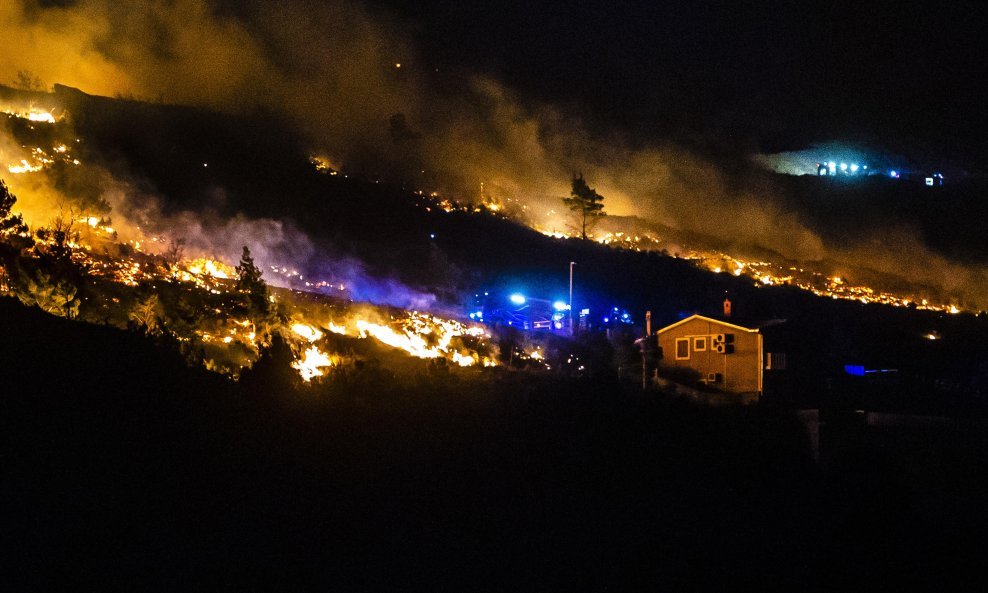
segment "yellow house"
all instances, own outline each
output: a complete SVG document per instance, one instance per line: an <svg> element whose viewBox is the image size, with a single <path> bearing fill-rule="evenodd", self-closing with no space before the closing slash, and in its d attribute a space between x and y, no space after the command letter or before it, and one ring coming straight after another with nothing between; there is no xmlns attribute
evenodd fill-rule
<svg viewBox="0 0 988 593"><path fill-rule="evenodd" d="M700 374L700 381L725 392L741 394L761 394L763 387L763 335L757 330L698 315L694 315L659 330L657 334L663 365L693 369Z"/></svg>

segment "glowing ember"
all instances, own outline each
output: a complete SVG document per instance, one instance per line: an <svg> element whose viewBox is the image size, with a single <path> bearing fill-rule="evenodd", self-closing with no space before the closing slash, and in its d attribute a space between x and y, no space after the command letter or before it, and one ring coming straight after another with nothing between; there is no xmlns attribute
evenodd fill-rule
<svg viewBox="0 0 988 593"><path fill-rule="evenodd" d="M332 361L327 354L323 353L316 346L310 346L304 353L302 358L295 361L291 366L297 370L304 381L309 382L314 378L326 374L320 369L334 365Z"/></svg>
<svg viewBox="0 0 988 593"><path fill-rule="evenodd" d="M440 356L439 348L430 348L421 336L407 333L400 334L391 328L359 319L356 324L358 329L361 333L361 337L371 336L388 345L405 351L414 356L421 358L436 358Z"/></svg>
<svg viewBox="0 0 988 593"><path fill-rule="evenodd" d="M39 123L48 123L52 124L56 123L56 118L51 112L32 107L25 110L7 107L0 107L0 112L19 118Z"/></svg>
<svg viewBox="0 0 988 593"><path fill-rule="evenodd" d="M314 342L322 338L323 334L322 332L311 326L301 323L294 323L291 328L292 332L310 342Z"/></svg>
<svg viewBox="0 0 988 593"><path fill-rule="evenodd" d="M18 162L7 166L8 171L13 174L17 174L36 173L52 166L58 161L80 165L79 161L71 157L66 146L61 144L54 146L51 150L51 154L42 147L37 147L30 149L28 158L21 158Z"/></svg>
<svg viewBox="0 0 988 593"><path fill-rule="evenodd" d="M468 327L455 321L442 319L413 312L405 319L401 320L402 330L364 320L357 320L356 325L361 338L372 337L392 347L400 349L415 357L427 359L446 358L461 366L470 366L478 362L479 357L472 355L465 355L450 347L452 339L459 336L471 336L478 337L486 335L481 327Z"/></svg>
<svg viewBox="0 0 988 593"><path fill-rule="evenodd" d="M47 123L55 123L55 118L51 113L33 109L27 114L27 118L31 121Z"/></svg>
<svg viewBox="0 0 988 593"><path fill-rule="evenodd" d="M8 171L13 174L20 174L37 172L42 170L43 164L33 165L22 159L18 165L12 165L8 166Z"/></svg>
<svg viewBox="0 0 988 593"><path fill-rule="evenodd" d="M461 355L459 352L454 352L452 357L452 361L462 367L470 366L474 365L477 361L474 357Z"/></svg>
<svg viewBox="0 0 988 593"><path fill-rule="evenodd" d="M199 258L189 262L186 268L190 274L198 276L204 275L219 279L231 279L235 274L235 270L230 266L218 261L206 258Z"/></svg>

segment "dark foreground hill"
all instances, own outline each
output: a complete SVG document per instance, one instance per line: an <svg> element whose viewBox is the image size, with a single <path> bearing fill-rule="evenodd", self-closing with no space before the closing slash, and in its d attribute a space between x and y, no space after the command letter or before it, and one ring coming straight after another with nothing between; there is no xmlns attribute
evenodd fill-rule
<svg viewBox="0 0 988 593"><path fill-rule="evenodd" d="M177 354L134 333L68 322L0 299L0 359L3 363L0 417L4 581L45 589L243 589L616 590L778 587L802 590L849 590L870 583L940 585L972 575L984 544L985 442L953 433L913 444L891 433L853 447L822 469L813 464L803 429L791 416L758 409L709 410L627 390L609 380L574 381L527 373L492 374L483 381L436 379L405 384L355 383L349 391L327 399L315 391L295 391L274 376L258 374L237 384L184 364Z"/></svg>

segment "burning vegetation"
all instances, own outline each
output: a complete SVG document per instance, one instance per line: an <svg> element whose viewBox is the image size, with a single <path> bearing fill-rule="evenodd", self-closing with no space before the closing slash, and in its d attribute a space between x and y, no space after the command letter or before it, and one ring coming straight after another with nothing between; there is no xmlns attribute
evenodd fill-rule
<svg viewBox="0 0 988 593"><path fill-rule="evenodd" d="M306 383L343 364L346 357L333 353L333 344L340 346L339 336L360 340L372 339L415 358L444 359L458 366L494 366L487 335L482 328L418 312L385 311L366 304L295 290L268 287L246 247L238 267L207 257L185 258L179 253L149 253L130 245L116 243L111 229L93 217L58 218L52 225L29 233L15 222L9 223L18 233L7 233L4 239L4 281L0 291L53 314L125 327L176 340L190 359L199 361L212 370L235 376L254 362L276 334L290 344L297 357L292 364Z"/></svg>
<svg viewBox="0 0 988 593"><path fill-rule="evenodd" d="M5 190L1 292L53 314L139 330L175 344L190 360L234 377L253 365L276 338L286 342L294 355L291 365L303 382L317 381L386 352L458 368L486 368L502 363L536 369L583 372L587 358L538 343L515 344L489 335L483 327L423 312L427 307L390 308L359 304L348 280L328 273L323 276L267 256L262 270L246 247L238 264L201 246L188 246L182 237L150 230L154 225L135 224L123 211L115 222L102 193L74 192L73 178L90 170L85 142L70 129L64 117L43 118L40 111L7 109L9 136L17 140L0 146L1 164L20 187L49 184L70 200L29 217L13 216L13 194ZM552 237L588 240L612 247L665 253L718 273L750 278L756 286L792 286L824 297L956 313L960 303L945 303L911 293L875 289L826 269L766 259L746 259L720 251L679 247L660 232L631 226L622 229L624 218L609 216L596 228L584 218L578 228L561 230L565 208L549 208L540 216L534 206L512 197L498 197L482 185L478 202L464 203L435 192L415 191L415 205L432 215L458 214L514 220ZM319 175L336 176L337 163L320 155L309 162ZM595 205L604 199L587 186ZM245 233L244 243L256 239Z"/></svg>
<svg viewBox="0 0 988 593"><path fill-rule="evenodd" d="M344 282L304 277L291 266L271 266L271 274L293 288L269 287L246 245L238 266L204 254L185 255L185 242L143 233L140 227L128 228L129 240L122 240L105 203L81 200L60 204L57 214L45 224L30 227L15 210L16 197L4 182L0 186L0 292L52 314L137 330L175 344L189 360L234 377L253 364L276 337L289 345L295 358L291 365L306 383L370 356L361 343L371 341L412 358L447 361L457 367L496 366L489 335L482 328L424 313L357 304L346 298ZM57 167L82 165L60 138L59 120L46 111L3 108L8 117L26 123L19 135L52 141L48 147L26 145L2 152L10 175L49 175Z"/></svg>
<svg viewBox="0 0 988 593"><path fill-rule="evenodd" d="M430 211L436 210L447 213L481 214L508 217L547 236L559 239L579 239L593 241L601 245L641 252L660 252L667 256L688 261L700 268L719 274L726 273L738 277L750 278L755 286L791 286L825 298L857 301L861 303L903 307L957 314L965 310L955 299L938 299L931 294L940 292L933 289L877 289L833 273L833 267L826 262L808 263L793 262L781 257L771 261L747 258L717 250L686 246L651 230L620 230L622 222L609 219L608 228L588 233L584 216L579 225L566 225L557 210L550 209L541 217L533 217L527 207L510 208L494 207L489 200L476 204L467 204L433 193L416 192L422 198L421 207Z"/></svg>

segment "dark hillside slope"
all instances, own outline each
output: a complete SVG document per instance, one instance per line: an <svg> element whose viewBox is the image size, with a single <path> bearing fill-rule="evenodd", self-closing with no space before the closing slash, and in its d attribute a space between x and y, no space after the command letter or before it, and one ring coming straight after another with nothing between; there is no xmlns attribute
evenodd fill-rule
<svg viewBox="0 0 988 593"><path fill-rule="evenodd" d="M5 375L2 399L3 541L6 578L45 588L68 582L109 587L215 588L242 585L439 585L486 589L600 588L632 575L642 584L721 581L723 573L754 581L781 553L792 561L774 571L789 584L807 576L814 550L802 539L799 525L813 505L815 480L798 427L784 419L737 411L717 413L624 396L612 383L570 381L523 374L475 384L441 380L382 391L356 388L350 397L320 400L318 390L295 396L281 384L241 386L182 365L178 357L140 337L106 328L75 324L0 300ZM711 556L707 545L714 540L745 553ZM782 552L765 546L780 541Z"/></svg>
<svg viewBox="0 0 988 593"><path fill-rule="evenodd" d="M294 391L275 374L248 375L238 384L184 365L178 355L136 334L54 318L0 298L0 354L4 371L0 400L0 515L4 573L8 582L29 582L35 587L204 589L307 587L503 590L603 590L621 584L637 591L666 585L676 589L775 584L804 590L822 584L845 590L866 583L928 584L950 548L951 578L965 578L975 563L985 513L981 509L984 441L952 442L950 430L929 441L905 442L894 432L875 433L876 442L843 449L823 474L812 465L801 425L765 409L702 409L671 401L661 394L629 394L608 379L576 381L532 373L497 373L478 382L441 375L398 384L353 381L351 392ZM905 451L915 464L890 451Z"/></svg>

